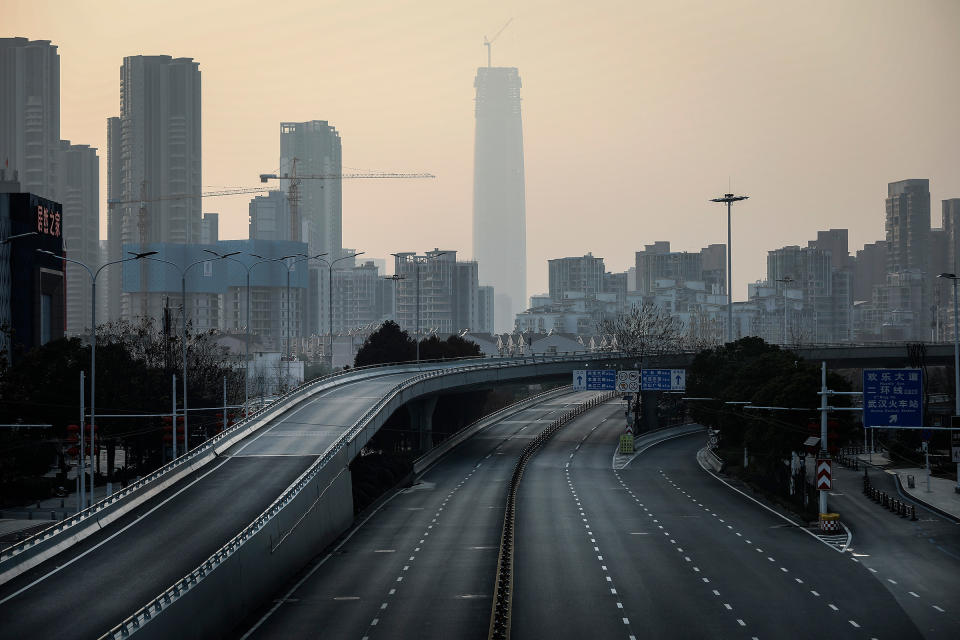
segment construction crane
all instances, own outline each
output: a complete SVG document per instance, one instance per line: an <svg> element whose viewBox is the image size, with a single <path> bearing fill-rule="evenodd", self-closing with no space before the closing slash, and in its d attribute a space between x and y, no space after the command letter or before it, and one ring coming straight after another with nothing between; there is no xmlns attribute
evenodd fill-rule
<svg viewBox="0 0 960 640"><path fill-rule="evenodd" d="M491 63L491 45L507 27L511 23L513 18L510 18L492 38L488 40L486 36L484 36L484 44L488 50L488 68L492 66Z"/></svg>
<svg viewBox="0 0 960 640"><path fill-rule="evenodd" d="M364 172L344 174L297 174L297 166L298 158L293 158L291 164L291 172L282 174L272 173L260 174L259 178L262 183L266 183L271 180L290 180L287 195L290 207L290 239L300 241L300 227L301 229L299 210L300 198L300 185L302 180L374 179L423 179L436 178L434 174L426 173Z"/></svg>

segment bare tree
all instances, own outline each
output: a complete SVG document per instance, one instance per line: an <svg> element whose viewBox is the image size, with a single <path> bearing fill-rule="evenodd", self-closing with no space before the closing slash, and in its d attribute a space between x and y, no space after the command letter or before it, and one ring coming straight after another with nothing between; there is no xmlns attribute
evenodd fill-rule
<svg viewBox="0 0 960 640"><path fill-rule="evenodd" d="M723 341L723 321L715 315L708 314L701 308L695 313L691 315L684 342L687 348L695 351L699 351L720 345Z"/></svg>
<svg viewBox="0 0 960 640"><path fill-rule="evenodd" d="M611 337L614 341L618 350L638 356L641 360L646 356L678 350L682 347L684 335L683 323L658 305L649 302L639 306L634 306L627 312L612 319L605 319L598 324L598 331L603 335Z"/></svg>
<svg viewBox="0 0 960 640"><path fill-rule="evenodd" d="M678 350L682 348L685 337L683 323L658 305L649 302L639 306L631 307L629 311L611 320L605 319L598 324L598 329L601 334L613 338L615 349L637 356L642 369L644 358L648 356ZM633 409L636 427L639 428L639 418L641 402L641 394L637 394L633 402Z"/></svg>

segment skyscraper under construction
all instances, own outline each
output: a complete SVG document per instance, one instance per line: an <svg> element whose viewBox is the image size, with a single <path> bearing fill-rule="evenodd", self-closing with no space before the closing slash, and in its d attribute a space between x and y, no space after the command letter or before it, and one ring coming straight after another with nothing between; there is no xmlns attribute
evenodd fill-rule
<svg viewBox="0 0 960 640"><path fill-rule="evenodd" d="M494 322L496 331L512 331L514 314L526 310L526 242L524 165L520 91L521 81L517 68L488 66L479 68L476 76L474 190L473 225L473 257L479 264L479 277L482 284L494 286Z"/></svg>

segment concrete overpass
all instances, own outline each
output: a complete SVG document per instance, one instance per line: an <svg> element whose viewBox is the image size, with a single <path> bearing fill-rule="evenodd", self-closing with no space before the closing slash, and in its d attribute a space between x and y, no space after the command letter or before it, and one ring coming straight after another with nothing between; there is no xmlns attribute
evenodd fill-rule
<svg viewBox="0 0 960 640"><path fill-rule="evenodd" d="M89 610L79 634L120 638L137 632L148 637L210 637L228 620L235 621L256 607L305 562L348 527L352 519L352 489L348 465L395 410L407 405L423 432L430 432L431 399L443 393L525 380L568 380L574 368L638 368L637 356L615 353L573 354L380 367L344 372L301 387L229 430L117 494L5 551L0 556L0 622L8 630L15 621L28 630L38 628L36 618L60 609ZM907 345L850 347L814 347L796 350L804 359L826 360L831 368L906 366L909 355ZM117 577L117 594L110 594L98 585L98 608L85 605L89 595L69 584L52 595L48 587L66 577L70 567L75 567L80 580L94 570ZM685 367L693 360L690 352L644 358L644 366ZM142 542L145 535L189 548L190 553L160 555ZM123 579L134 571L152 574L146 590L134 594ZM952 362L952 347L939 345L927 348L927 363ZM214 513L217 526L197 527L197 520Z"/></svg>

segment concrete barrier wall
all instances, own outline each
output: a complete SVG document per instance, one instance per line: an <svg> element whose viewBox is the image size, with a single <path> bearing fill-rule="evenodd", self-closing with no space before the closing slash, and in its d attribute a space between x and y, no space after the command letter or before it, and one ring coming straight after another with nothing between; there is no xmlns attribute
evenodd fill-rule
<svg viewBox="0 0 960 640"><path fill-rule="evenodd" d="M185 478L190 476L215 459L214 453L220 454L257 431L285 413L290 411L320 392L344 383L410 370L399 367L388 372L381 370L362 371L349 378L341 377L292 392L285 401L268 405L246 420L218 435L191 451L124 489L103 499L72 517L59 522L27 539L4 550L0 558L0 585L44 562L105 527Z"/></svg>
<svg viewBox="0 0 960 640"><path fill-rule="evenodd" d="M163 640L174 638L181 640L220 638L230 636L232 625L240 622L279 590L292 575L302 568L305 560L317 554L351 525L353 518L352 485L346 454L342 451L263 527L254 533L219 564L193 582L183 597L172 598L168 604L160 602L161 610L152 612L149 620L140 620L134 629L138 638Z"/></svg>

